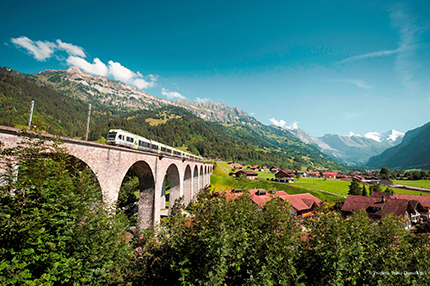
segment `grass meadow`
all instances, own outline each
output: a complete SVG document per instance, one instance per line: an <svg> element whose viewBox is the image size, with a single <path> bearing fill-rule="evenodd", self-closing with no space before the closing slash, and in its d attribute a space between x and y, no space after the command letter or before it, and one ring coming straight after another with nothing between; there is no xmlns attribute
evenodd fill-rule
<svg viewBox="0 0 430 286"><path fill-rule="evenodd" d="M409 186L425 188L430 189L430 180L394 180L393 182L396 184L405 185Z"/></svg>
<svg viewBox="0 0 430 286"><path fill-rule="evenodd" d="M325 193L305 188L294 184L284 183L279 183L266 180L239 180L233 177L218 175L211 175L211 185L216 191L221 190L230 190L234 188L249 189L261 188L262 189L271 190L284 191L289 194L309 193L322 200L324 200L330 203L333 203L339 200L346 200L343 198L338 196Z"/></svg>

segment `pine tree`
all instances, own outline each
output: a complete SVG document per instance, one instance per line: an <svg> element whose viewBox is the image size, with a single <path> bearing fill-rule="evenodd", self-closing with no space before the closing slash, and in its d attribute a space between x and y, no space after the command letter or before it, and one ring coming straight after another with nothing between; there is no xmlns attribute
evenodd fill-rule
<svg viewBox="0 0 430 286"><path fill-rule="evenodd" d="M367 196L368 194L365 186L363 183L362 196Z"/></svg>
<svg viewBox="0 0 430 286"><path fill-rule="evenodd" d="M358 182L358 180L354 179L353 180L349 186L349 190L348 195L361 195L361 190L360 186Z"/></svg>

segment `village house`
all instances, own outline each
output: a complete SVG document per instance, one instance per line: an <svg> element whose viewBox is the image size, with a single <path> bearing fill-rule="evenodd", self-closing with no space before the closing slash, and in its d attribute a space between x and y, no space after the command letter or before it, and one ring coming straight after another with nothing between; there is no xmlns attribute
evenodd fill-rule
<svg viewBox="0 0 430 286"><path fill-rule="evenodd" d="M274 166L272 167L268 170L272 173L276 173L280 171L281 170L277 167Z"/></svg>
<svg viewBox="0 0 430 286"><path fill-rule="evenodd" d="M338 172L323 172L323 177L326 178L336 179L337 173Z"/></svg>
<svg viewBox="0 0 430 286"><path fill-rule="evenodd" d="M309 171L311 172L307 172L308 177L319 178L321 174L319 173L321 172L315 171Z"/></svg>
<svg viewBox="0 0 430 286"><path fill-rule="evenodd" d="M342 216L348 218L356 211L363 209L365 210L370 218L375 221L380 219L385 215L392 213L398 216L402 216L405 220L405 228L411 228L412 223L416 223L429 220L430 210L430 197L426 196L397 194L393 194L386 192L374 192L371 197L349 195L341 208Z"/></svg>
<svg viewBox="0 0 430 286"><path fill-rule="evenodd" d="M293 216L302 217L312 216L315 209L322 205L322 201L321 200L308 193L290 195L283 191L278 191L274 194L270 194L264 189L253 189L248 191L251 197L253 203L258 206L264 206L266 202L270 200L275 197L278 197L285 201L289 202L291 206L290 212ZM238 189L230 191L220 191L213 195L214 196L221 194L225 196L229 200L234 200L243 194L242 190Z"/></svg>
<svg viewBox="0 0 430 286"><path fill-rule="evenodd" d="M291 183L295 181L293 173L289 173L288 170L281 170L275 174L275 180L279 182Z"/></svg>
<svg viewBox="0 0 430 286"><path fill-rule="evenodd" d="M250 170L239 170L238 172L234 173L236 178L237 177L238 177L242 175L243 173L246 177L246 179L253 180L257 179L258 173L255 172Z"/></svg>

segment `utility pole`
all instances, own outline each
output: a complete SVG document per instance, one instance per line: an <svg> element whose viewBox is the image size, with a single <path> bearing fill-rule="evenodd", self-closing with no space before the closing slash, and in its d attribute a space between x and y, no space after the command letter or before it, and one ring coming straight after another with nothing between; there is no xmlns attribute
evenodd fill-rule
<svg viewBox="0 0 430 286"><path fill-rule="evenodd" d="M34 100L32 100L30 112L30 115L28 125L28 130L30 130L31 126L32 119L34 107Z"/></svg>
<svg viewBox="0 0 430 286"><path fill-rule="evenodd" d="M87 125L86 132L86 139L84 140L88 141L89 126L91 113L91 104L89 104L88 113Z"/></svg>

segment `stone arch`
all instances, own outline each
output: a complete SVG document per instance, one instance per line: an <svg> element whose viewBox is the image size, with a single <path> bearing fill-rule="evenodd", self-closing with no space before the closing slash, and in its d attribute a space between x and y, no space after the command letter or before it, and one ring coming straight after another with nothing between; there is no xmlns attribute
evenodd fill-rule
<svg viewBox="0 0 430 286"><path fill-rule="evenodd" d="M142 161L138 161L132 165L135 169L137 176L139 180L139 190L138 213L138 225L139 229L147 228L153 225L154 211L155 184L153 172L147 162ZM125 173L122 178L124 179Z"/></svg>
<svg viewBox="0 0 430 286"><path fill-rule="evenodd" d="M198 166L196 165L194 166L193 177L193 194L197 194L199 190L199 181Z"/></svg>
<svg viewBox="0 0 430 286"><path fill-rule="evenodd" d="M167 169L164 178L165 181L168 178L170 184L169 205L169 215L170 213L172 208L176 200L176 199L180 198L181 194L181 182L180 173L178 168L175 164L171 164ZM164 183L163 181L163 185L164 187Z"/></svg>
<svg viewBox="0 0 430 286"><path fill-rule="evenodd" d="M103 191L99 178L94 170L85 162L80 158L76 156L71 154L67 154L67 160L68 160L67 164L69 165L68 170L70 172L74 171L72 170L74 169L78 171L82 171L84 168L88 168L91 172L91 176L94 181L94 182L100 189L100 199L104 200L105 198L103 192Z"/></svg>
<svg viewBox="0 0 430 286"><path fill-rule="evenodd" d="M192 180L191 168L188 164L185 169L183 184L184 202L186 206L192 201L193 197Z"/></svg>
<svg viewBox="0 0 430 286"><path fill-rule="evenodd" d="M200 180L199 189L203 189L204 185L204 176L203 171L203 167L201 164L200 169L200 171L199 176Z"/></svg>

